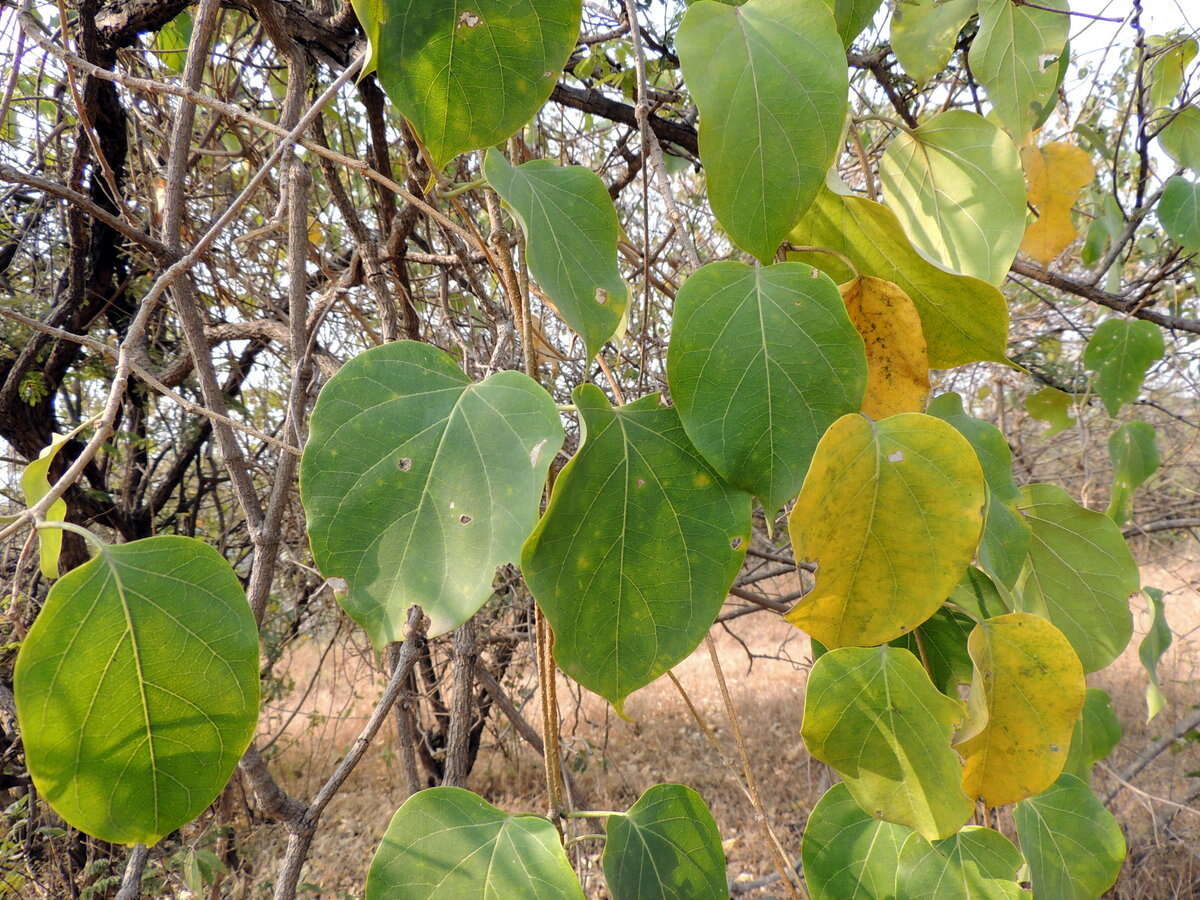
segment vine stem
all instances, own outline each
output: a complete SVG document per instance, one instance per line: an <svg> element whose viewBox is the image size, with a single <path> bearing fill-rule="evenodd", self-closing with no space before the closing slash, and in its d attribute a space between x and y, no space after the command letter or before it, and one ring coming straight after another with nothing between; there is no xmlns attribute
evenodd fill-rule
<svg viewBox="0 0 1200 900"><path fill-rule="evenodd" d="M140 895L140 887L143 872L149 857L149 848L144 843L137 843L130 852L117 895L115 900L136 900Z"/></svg>
<svg viewBox="0 0 1200 900"><path fill-rule="evenodd" d="M801 894L791 876L791 868L782 847L771 825L762 801L739 720L721 666L715 643L710 634L706 634L706 644L728 718L734 735L751 801L759 818L771 849L777 871L782 881L786 885L793 900L801 900Z"/></svg>

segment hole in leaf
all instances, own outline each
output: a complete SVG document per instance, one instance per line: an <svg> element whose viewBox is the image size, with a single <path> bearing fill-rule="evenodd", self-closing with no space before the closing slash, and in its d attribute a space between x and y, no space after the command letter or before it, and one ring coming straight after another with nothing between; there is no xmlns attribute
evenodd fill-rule
<svg viewBox="0 0 1200 900"><path fill-rule="evenodd" d="M459 520L460 524L465 525L469 524L472 520L472 517L466 514L459 515Z"/></svg>
<svg viewBox="0 0 1200 900"><path fill-rule="evenodd" d="M900 462L904 460L904 456L902 451L896 450L888 456L888 462Z"/></svg>
<svg viewBox="0 0 1200 900"><path fill-rule="evenodd" d="M1050 751L1056 753L1060 751L1059 745L1052 744L1048 746Z"/></svg>
<svg viewBox="0 0 1200 900"><path fill-rule="evenodd" d="M464 10L460 15L458 21L459 27L473 28L479 25L482 21L479 15L469 10Z"/></svg>
<svg viewBox="0 0 1200 900"><path fill-rule="evenodd" d="M814 266L810 271L810 277L814 279L819 278L821 273L819 269Z"/></svg>
<svg viewBox="0 0 1200 900"><path fill-rule="evenodd" d="M605 289L601 287L596 287L594 298L596 303L603 305L607 303L607 293Z"/></svg>
<svg viewBox="0 0 1200 900"><path fill-rule="evenodd" d="M736 550L740 548L742 544L743 540L740 536L736 536L730 541L730 545L732 549Z"/></svg>
<svg viewBox="0 0 1200 900"><path fill-rule="evenodd" d="M397 468L401 471L406 472L411 470L413 463L411 458L403 457L397 460Z"/></svg>
<svg viewBox="0 0 1200 900"><path fill-rule="evenodd" d="M531 466L537 467L539 461L543 450L547 442L547 439L542 439L531 448L529 456L530 458Z"/></svg>
<svg viewBox="0 0 1200 900"><path fill-rule="evenodd" d="M636 484L637 488L644 488L646 484L645 479L641 478L636 479Z"/></svg>

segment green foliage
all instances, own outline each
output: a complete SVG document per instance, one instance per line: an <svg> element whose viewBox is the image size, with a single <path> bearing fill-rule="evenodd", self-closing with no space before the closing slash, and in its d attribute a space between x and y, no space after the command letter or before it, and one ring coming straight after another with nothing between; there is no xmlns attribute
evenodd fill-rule
<svg viewBox="0 0 1200 900"><path fill-rule="evenodd" d="M968 826L949 838L931 844L911 839L905 844L900 861L900 876L903 886L903 896L933 900L1017 900L1025 895L1017 882L1017 873L1023 862L1020 852L1006 837L988 828Z"/></svg>
<svg viewBox="0 0 1200 900"><path fill-rule="evenodd" d="M1165 348L1161 330L1151 322L1134 319L1108 319L1097 328L1088 343L1082 358L1086 367L1096 373L1096 389L1110 414L1115 416L1122 406L1136 399L1147 371L1152 364L1163 357Z"/></svg>
<svg viewBox="0 0 1200 900"><path fill-rule="evenodd" d="M1014 816L1020 846L1030 869L1035 896L1065 900L1092 900L1101 896L1115 881L1120 871L1126 848L1123 833L1113 816L1093 794L1086 784L1074 775L1064 774L1046 791L1019 804L1015 809Z"/></svg>
<svg viewBox="0 0 1200 900"><path fill-rule="evenodd" d="M379 6L365 0L367 35L379 34L372 44L379 80L398 110L407 118L423 141L435 169L442 169L456 154L499 143L521 128L548 98L579 34L581 0L540 0L515 3L510 0L475 0L468 8L456 0L383 0Z"/></svg>
<svg viewBox="0 0 1200 900"><path fill-rule="evenodd" d="M40 453L38 457L27 465L21 475L21 488L26 504L31 507L37 504L50 490L49 470L58 452L69 439L70 435L54 435L49 443ZM59 560L62 543L62 531L57 528L42 528L38 533L40 571L45 578L54 579L59 576ZM61 522L66 518L67 508L66 501L60 497L50 505L44 517L45 522Z"/></svg>
<svg viewBox="0 0 1200 900"><path fill-rule="evenodd" d="M952 732L964 719L963 704L938 692L916 656L905 650L884 645L877 648L840 648L824 654L814 665L809 679L801 734L810 753L839 772L857 805L890 822L909 826L930 840L951 836L970 818L974 807L971 799L957 786L961 780L961 763L950 745Z"/></svg>
<svg viewBox="0 0 1200 900"><path fill-rule="evenodd" d="M581 448L558 476L547 510L523 548L521 564L527 582L556 635L555 658L566 673L621 708L627 695L653 680L687 656L701 641L720 607L746 553L749 540L750 496L726 485L689 442L675 410L663 405L655 394L613 410L599 388L584 384L573 393L584 432Z"/></svg>
<svg viewBox="0 0 1200 900"><path fill-rule="evenodd" d="M895 3L890 35L892 48L903 68L918 84L924 84L945 67L951 56L960 31L977 9L979 0L911 0Z"/></svg>
<svg viewBox="0 0 1200 900"><path fill-rule="evenodd" d="M1178 112L1157 136L1163 150L1179 165L1192 169L1195 173L1200 174L1200 107L1189 105Z"/></svg>
<svg viewBox="0 0 1200 900"><path fill-rule="evenodd" d="M1152 621L1146 635L1139 645L1139 659L1149 675L1149 683L1146 690L1147 712L1147 721L1152 720L1165 706L1167 701L1159 686L1157 672L1157 665L1171 644L1174 637L1166 619L1163 592L1157 588L1145 587L1143 591L1151 603Z"/></svg>
<svg viewBox="0 0 1200 900"><path fill-rule="evenodd" d="M1084 706L1079 719L1076 723L1064 772L1074 775L1086 783L1090 780L1091 770L1094 764L1108 756L1120 741L1122 729L1111 704L1111 698L1104 690L1089 688L1086 694Z"/></svg>
<svg viewBox="0 0 1200 900"><path fill-rule="evenodd" d="M1176 175L1168 179L1156 209L1159 220L1167 234L1172 240L1178 243L1189 253L1200 252L1200 183L1191 182L1181 176Z"/></svg>
<svg viewBox="0 0 1200 900"><path fill-rule="evenodd" d="M1114 480L1111 497L1106 513L1117 525L1124 525L1130 517L1133 493L1159 468L1160 460L1154 427L1142 421L1132 421L1122 425L1108 438L1108 449L1114 472Z"/></svg>
<svg viewBox="0 0 1200 900"><path fill-rule="evenodd" d="M999 128L980 115L964 110L947 110L928 119L916 129L900 133L888 146L880 162L880 177L889 206L896 215L909 239L920 252L951 270L999 285L1005 278L1025 231L1026 193L1020 158L1014 142Z"/></svg>
<svg viewBox="0 0 1200 900"><path fill-rule="evenodd" d="M71 825L115 844L152 843L199 815L220 793L249 743L257 724L259 695L257 629L241 587L229 565L212 547L188 537L162 536L101 548L95 558L65 575L54 586L18 654L14 682L18 715L30 772L41 796Z"/></svg>
<svg viewBox="0 0 1200 900"><path fill-rule="evenodd" d="M806 883L814 900L845 900L848 896L867 900L891 900L897 896L897 881L900 855L905 842L914 834L910 829L872 817L860 808L843 782L830 788L811 811L804 832L801 852Z"/></svg>
<svg viewBox="0 0 1200 900"><path fill-rule="evenodd" d="M736 244L766 264L815 198L838 148L847 97L847 77L842 44L829 8L823 0L752 0L738 7L702 0L690 6L677 34L677 46L686 79L700 111L700 148L712 211Z"/></svg>
<svg viewBox="0 0 1200 900"><path fill-rule="evenodd" d="M708 264L692 275L677 293L667 367L672 396L690 440L728 482L760 497L769 517L798 493L819 438L838 417L859 410L866 384L867 367L862 340L850 321L838 291L828 277L798 262L754 268L733 261Z"/></svg>
<svg viewBox="0 0 1200 900"><path fill-rule="evenodd" d="M370 866L365 893L366 900L486 900L490 898L520 897L535 900L582 900L583 895L553 824L542 816L507 814L469 791L453 787L436 787L413 794L395 813Z"/></svg>
<svg viewBox="0 0 1200 900"><path fill-rule="evenodd" d="M625 814L615 814L607 817L605 846L602 862L606 882L613 900L724 900L728 895L724 851L716 824L701 797L692 789L676 784L659 784L647 790Z"/></svg>
<svg viewBox="0 0 1200 900"><path fill-rule="evenodd" d="M511 166L501 153L492 148L487 154L483 170L489 182L516 214L528 241L526 257L531 275L541 285L563 319L584 339L588 358L593 357L617 329L627 308L628 290L617 266L617 244L620 228L612 201L601 179L589 169L579 166L559 166L548 160L534 160L517 167Z"/></svg>

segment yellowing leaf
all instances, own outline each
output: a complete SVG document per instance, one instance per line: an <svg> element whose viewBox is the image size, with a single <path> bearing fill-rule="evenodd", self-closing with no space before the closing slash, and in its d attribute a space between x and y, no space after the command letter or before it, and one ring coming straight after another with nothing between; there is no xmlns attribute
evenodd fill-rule
<svg viewBox="0 0 1200 900"><path fill-rule="evenodd" d="M917 413L904 413L874 423L860 415L847 415L835 422L819 442L801 492L788 521L796 559L817 563L816 586L786 617L829 648L880 644L907 633L933 615L966 571L978 544L983 524L984 478L976 454L964 437L943 420Z"/></svg>
<svg viewBox="0 0 1200 900"><path fill-rule="evenodd" d="M968 794L993 807L1016 802L1043 791L1056 781L1066 762L1075 723L1083 707L1086 690L1083 668L1066 636L1046 619L1029 613L1013 613L985 620L972 631L967 647L976 667L968 704L968 719L956 746L965 759L963 786Z"/></svg>
<svg viewBox="0 0 1200 900"><path fill-rule="evenodd" d="M927 350L919 315L910 297L895 283L874 277L859 277L839 286L850 319L863 338L867 353L868 381L862 412L875 419L905 412L918 412L923 408L929 389Z"/></svg>
<svg viewBox="0 0 1200 900"><path fill-rule="evenodd" d="M50 443L40 453L38 457L27 465L21 477L21 486L27 506L33 507L49 492L51 485L48 477L49 469L58 450L70 439L69 435L53 435ZM58 565L62 542L62 531L57 528L39 530L39 547L40 569L43 576L54 580L59 577ZM60 522L65 520L67 507L64 499L60 498L50 505L44 517L45 522Z"/></svg>
<svg viewBox="0 0 1200 900"><path fill-rule="evenodd" d="M1028 201L1038 213L1039 218L1027 228L1021 246L1022 251L1044 265L1048 264L1073 242L1077 234L1070 213L1080 191L1095 179L1095 170L1086 151L1065 142L1053 142L1040 147L1028 145L1021 148L1021 157L1029 187Z"/></svg>

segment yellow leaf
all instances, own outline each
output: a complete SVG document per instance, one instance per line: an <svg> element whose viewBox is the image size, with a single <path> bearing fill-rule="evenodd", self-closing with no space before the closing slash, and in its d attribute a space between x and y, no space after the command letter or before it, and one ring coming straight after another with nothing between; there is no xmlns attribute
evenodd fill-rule
<svg viewBox="0 0 1200 900"><path fill-rule="evenodd" d="M904 412L917 412L923 409L929 390L927 349L918 312L910 297L896 283L873 277L858 277L839 286L851 321L864 339L868 366L868 384L862 407L862 413L877 419Z"/></svg>
<svg viewBox="0 0 1200 900"><path fill-rule="evenodd" d="M788 521L796 559L817 563L816 586L786 617L828 647L878 645L908 632L934 614L964 574L978 544L983 524L984 482L978 458L968 441L946 421L919 413L905 413L874 422L854 413L837 420L820 440L800 494Z"/></svg>
<svg viewBox="0 0 1200 900"><path fill-rule="evenodd" d="M1084 704L1086 689L1083 667L1065 635L1048 620L1030 613L1013 613L988 619L975 627L968 639L968 650L976 668L968 703L968 720L955 746L965 759L963 785L967 794L993 807L1016 802L1041 792L1055 782L1065 766L1074 727Z"/></svg>
<svg viewBox="0 0 1200 900"><path fill-rule="evenodd" d="M1095 179L1095 171L1087 153L1079 147L1063 142L1051 142L1039 148L1029 143L1020 149L1029 189L1028 200L1038 214L1038 219L1027 227L1021 247L1021 251L1046 266L1076 239L1076 231L1070 214L1080 191Z"/></svg>
<svg viewBox="0 0 1200 900"><path fill-rule="evenodd" d="M27 465L21 477L21 486L26 504L31 508L49 492L51 485L48 476L50 466L59 449L70 439L73 433L65 435L53 435L50 444L43 448L38 457ZM62 542L62 531L57 528L39 530L39 552L41 573L45 578L54 579L59 577L58 565ZM67 509L65 501L60 497L50 505L44 517L45 522L60 522L65 520Z"/></svg>

